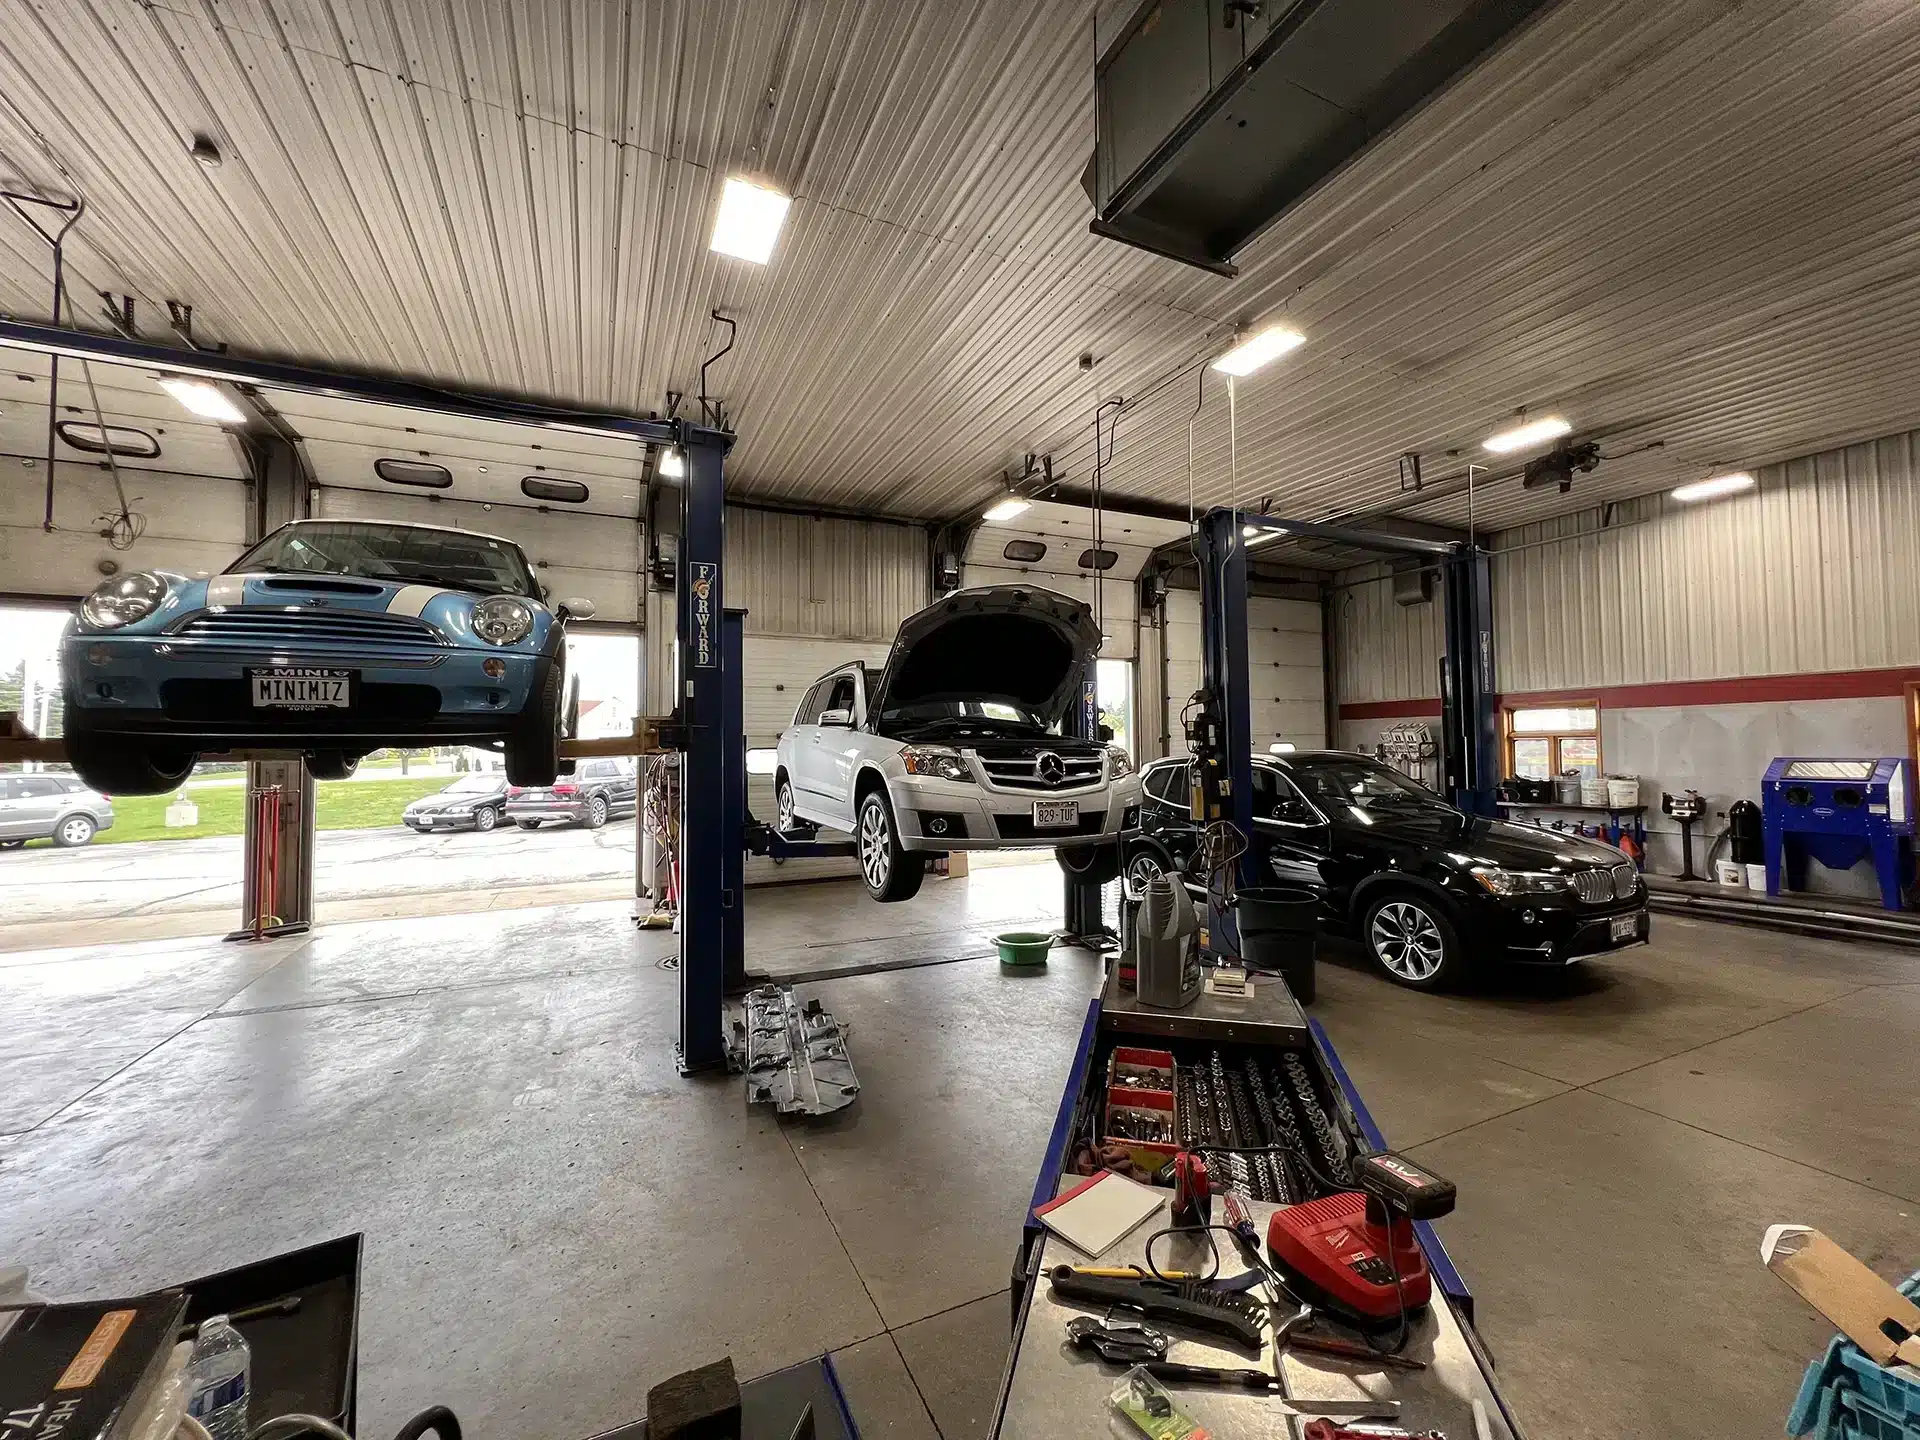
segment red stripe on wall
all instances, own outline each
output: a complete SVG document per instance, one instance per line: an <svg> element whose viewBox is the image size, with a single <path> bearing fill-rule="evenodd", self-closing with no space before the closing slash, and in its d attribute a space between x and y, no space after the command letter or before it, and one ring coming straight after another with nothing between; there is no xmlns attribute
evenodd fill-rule
<svg viewBox="0 0 1920 1440"><path fill-rule="evenodd" d="M1757 676L1508 694L1498 697L1500 706L1543 705L1596 700L1603 709L1652 708L1859 698L1902 697L1909 683L1920 683L1920 666L1876 670ZM1353 720L1440 715L1438 699L1418 698L1341 705L1340 719Z"/></svg>

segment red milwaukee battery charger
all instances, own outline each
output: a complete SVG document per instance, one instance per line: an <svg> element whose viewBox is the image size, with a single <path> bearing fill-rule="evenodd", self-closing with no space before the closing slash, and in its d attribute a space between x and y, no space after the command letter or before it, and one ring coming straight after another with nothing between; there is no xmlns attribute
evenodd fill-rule
<svg viewBox="0 0 1920 1440"><path fill-rule="evenodd" d="M1303 1298L1366 1330L1386 1329L1430 1301L1431 1275L1411 1222L1440 1217L1454 1210L1456 1186L1393 1152L1380 1152L1354 1158L1352 1165L1355 1189L1277 1210L1269 1221L1268 1244L1272 1258Z"/></svg>

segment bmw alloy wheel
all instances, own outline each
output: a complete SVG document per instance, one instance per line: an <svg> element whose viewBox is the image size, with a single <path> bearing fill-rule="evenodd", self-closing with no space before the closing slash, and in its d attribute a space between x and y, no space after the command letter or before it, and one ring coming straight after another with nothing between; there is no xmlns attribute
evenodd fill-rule
<svg viewBox="0 0 1920 1440"><path fill-rule="evenodd" d="M1150 851L1139 851L1129 862L1126 871L1126 881L1128 892L1135 897L1144 897L1149 885L1155 880L1162 877L1166 872L1157 855Z"/></svg>
<svg viewBox="0 0 1920 1440"><path fill-rule="evenodd" d="M870 803L862 808L859 830L859 854L864 877L870 889L877 893L885 889L889 877L891 836L887 813L884 804Z"/></svg>
<svg viewBox="0 0 1920 1440"><path fill-rule="evenodd" d="M1383 966L1395 975L1408 981L1423 982L1431 980L1445 960L1445 942L1432 917L1419 905L1403 901L1392 901L1380 907L1370 929L1369 940L1375 955Z"/></svg>

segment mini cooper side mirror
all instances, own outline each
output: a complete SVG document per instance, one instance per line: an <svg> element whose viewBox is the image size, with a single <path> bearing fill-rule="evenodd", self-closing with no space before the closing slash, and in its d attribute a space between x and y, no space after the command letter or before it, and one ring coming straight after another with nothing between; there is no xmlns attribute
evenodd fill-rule
<svg viewBox="0 0 1920 1440"><path fill-rule="evenodd" d="M558 613L562 619L591 620L596 613L597 608L592 601L582 597L573 597L559 601Z"/></svg>

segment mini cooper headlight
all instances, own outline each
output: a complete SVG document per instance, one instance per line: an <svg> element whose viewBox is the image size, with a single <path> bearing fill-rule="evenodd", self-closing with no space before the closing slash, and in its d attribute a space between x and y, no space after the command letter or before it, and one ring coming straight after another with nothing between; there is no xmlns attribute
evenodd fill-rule
<svg viewBox="0 0 1920 1440"><path fill-rule="evenodd" d="M967 765L957 751L946 747L914 746L901 751L901 761L908 774L953 780L967 780L971 778Z"/></svg>
<svg viewBox="0 0 1920 1440"><path fill-rule="evenodd" d="M1492 894L1503 896L1527 894L1563 894L1569 889L1570 881L1567 876L1549 872L1535 872L1515 871L1492 866L1474 867L1471 872L1476 881Z"/></svg>
<svg viewBox="0 0 1920 1440"><path fill-rule="evenodd" d="M506 645L515 643L526 637L533 627L533 616L530 608L520 600L505 596L491 596L475 604L472 614L473 630L480 638L494 645Z"/></svg>
<svg viewBox="0 0 1920 1440"><path fill-rule="evenodd" d="M1123 747L1111 744L1108 748L1109 760L1109 775L1111 779L1121 779L1131 774L1134 768L1130 757Z"/></svg>
<svg viewBox="0 0 1920 1440"><path fill-rule="evenodd" d="M168 583L162 576L149 572L133 572L109 579L93 590L82 602L80 609L81 617L90 628L101 629L119 628L150 615L162 602L168 593Z"/></svg>

